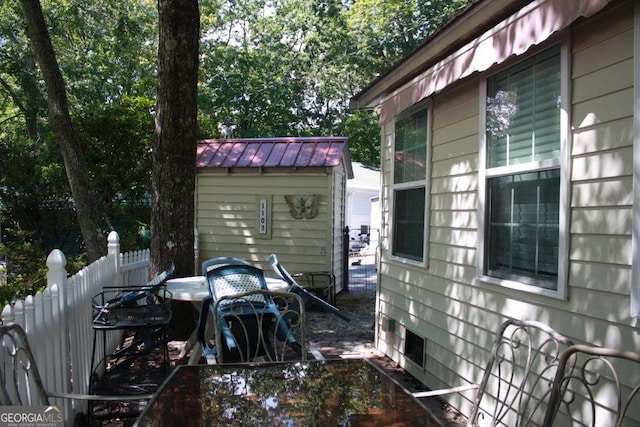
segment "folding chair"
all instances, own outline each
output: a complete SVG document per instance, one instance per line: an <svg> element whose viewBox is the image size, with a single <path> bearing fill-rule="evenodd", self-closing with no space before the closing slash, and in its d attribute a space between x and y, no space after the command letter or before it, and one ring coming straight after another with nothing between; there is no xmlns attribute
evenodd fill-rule
<svg viewBox="0 0 640 427"><path fill-rule="evenodd" d="M274 270L289 286L287 291L292 293L299 294L305 304L312 302L322 309L336 316L345 321L349 322L350 318L341 313L339 309L298 285L292 276L280 263L276 255L275 254L271 254L268 261L272 266Z"/></svg>

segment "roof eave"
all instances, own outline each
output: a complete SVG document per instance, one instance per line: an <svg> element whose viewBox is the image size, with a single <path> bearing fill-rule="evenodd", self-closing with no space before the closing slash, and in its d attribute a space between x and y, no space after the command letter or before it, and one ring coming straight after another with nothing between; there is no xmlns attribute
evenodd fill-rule
<svg viewBox="0 0 640 427"><path fill-rule="evenodd" d="M416 77L424 70L457 50L471 40L478 34L484 32L533 0L480 0L473 1L462 11L428 38L410 54L388 70L360 92L350 99L349 108L353 110L364 110L377 108L384 98Z"/></svg>

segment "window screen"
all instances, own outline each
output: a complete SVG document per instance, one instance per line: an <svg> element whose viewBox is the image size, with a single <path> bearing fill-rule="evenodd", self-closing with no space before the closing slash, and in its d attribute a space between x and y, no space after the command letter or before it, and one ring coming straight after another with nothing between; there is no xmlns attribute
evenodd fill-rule
<svg viewBox="0 0 640 427"><path fill-rule="evenodd" d="M396 190L395 195L393 234L393 254L399 256L414 260L422 261L424 253L424 227L425 205L425 191L424 187L414 188L415 189Z"/></svg>
<svg viewBox="0 0 640 427"><path fill-rule="evenodd" d="M533 283L540 282L541 286L554 288L557 276L558 244L559 198L560 172L556 169L545 171L513 175L490 179L489 183L490 199L490 220L488 241L489 264L488 269L489 275Z"/></svg>

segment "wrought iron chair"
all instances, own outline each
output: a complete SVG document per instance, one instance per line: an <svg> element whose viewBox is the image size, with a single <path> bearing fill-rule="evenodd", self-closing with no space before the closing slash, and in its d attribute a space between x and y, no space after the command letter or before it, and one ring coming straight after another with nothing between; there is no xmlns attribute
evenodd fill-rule
<svg viewBox="0 0 640 427"><path fill-rule="evenodd" d="M299 310L301 301L298 295L275 291L255 290L236 295L227 295L215 301L212 309L215 332L215 347L205 345L203 351L208 363L218 363L264 361L271 362L289 360L307 360L306 323L304 309Z"/></svg>
<svg viewBox="0 0 640 427"><path fill-rule="evenodd" d="M110 355L103 354L103 360L106 364L107 357L119 360L116 367L126 367L138 357L148 354L154 349L164 345L163 352L165 364L169 362L168 351L166 344L170 338L170 330L169 325L172 317L171 304L171 293L164 288L168 279L172 278L175 268L173 264L142 287L125 287L111 286L103 287L101 292L93 298L92 303L93 308L94 350L91 364L92 372L95 368L95 355L97 332L113 330L134 330L134 337L128 345L122 347ZM105 334L103 334L103 348L105 348Z"/></svg>
<svg viewBox="0 0 640 427"><path fill-rule="evenodd" d="M546 325L536 321L506 320L499 328L481 382L447 389L412 393L418 398L424 398L475 390L472 409L468 419L468 426L488 425L525 426L541 422L546 410L548 397L550 393L550 384L558 366L560 353L573 343Z"/></svg>
<svg viewBox="0 0 640 427"><path fill-rule="evenodd" d="M119 401L128 401L132 405L137 405L140 409L153 397L153 393L141 393L133 395L114 395L80 394L47 391L37 366L30 346L25 333L21 326L15 323L0 326L0 342L2 350L0 354L0 405L23 406L49 406L65 399L66 400L110 402ZM74 415L76 424L86 422L87 414L82 411ZM70 425L72 420L66 419L64 425Z"/></svg>
<svg viewBox="0 0 640 427"><path fill-rule="evenodd" d="M345 321L349 322L350 318L346 316L336 307L303 288L297 283L293 277L280 263L276 254L271 254L268 261L272 266L274 270L282 280L284 280L289 286L287 290L288 292L298 294L302 299L305 305L311 302L322 309L336 316Z"/></svg>
<svg viewBox="0 0 640 427"><path fill-rule="evenodd" d="M300 297L294 294L269 291L262 270L248 265L226 265L207 271L207 278L210 294L202 303L198 329L198 339L208 363L239 362L247 362L262 358L270 361L283 360L287 353L283 350L287 347L306 360L306 329L304 309L300 310ZM216 345L210 345L205 335L207 316L210 311L213 315Z"/></svg>
<svg viewBox="0 0 640 427"><path fill-rule="evenodd" d="M640 425L640 353L581 345L570 346L561 356L553 383L548 409L544 421L545 426L559 425L568 426L578 425L583 426L605 426ZM623 386L620 379L622 375L631 382L632 386Z"/></svg>

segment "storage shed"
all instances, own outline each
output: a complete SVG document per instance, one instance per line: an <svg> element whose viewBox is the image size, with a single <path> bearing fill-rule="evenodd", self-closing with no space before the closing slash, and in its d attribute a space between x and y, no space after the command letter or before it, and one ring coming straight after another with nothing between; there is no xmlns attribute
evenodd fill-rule
<svg viewBox="0 0 640 427"><path fill-rule="evenodd" d="M342 268L343 262L342 232L345 225L346 181L353 176L346 137L283 137L279 138L213 139L198 141L195 205L196 216L195 221L198 239L197 257L200 261L218 256L234 256L247 259L269 272L271 268L267 262L270 253L276 253L284 266L291 272L305 272L328 271L335 275L336 293L344 288Z"/></svg>

